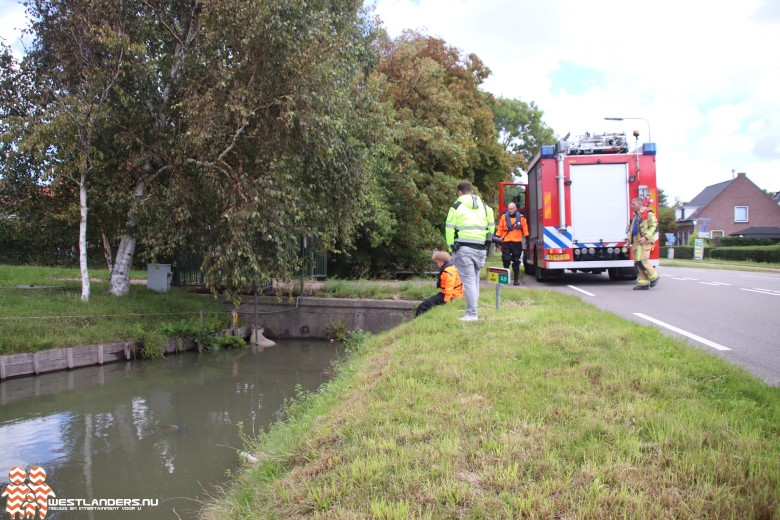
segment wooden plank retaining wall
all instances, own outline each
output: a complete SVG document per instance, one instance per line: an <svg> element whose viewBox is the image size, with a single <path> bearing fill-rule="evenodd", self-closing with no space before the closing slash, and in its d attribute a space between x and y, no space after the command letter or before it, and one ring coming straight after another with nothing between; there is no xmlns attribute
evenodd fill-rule
<svg viewBox="0 0 780 520"><path fill-rule="evenodd" d="M41 351L33 353L11 354L0 356L0 380L15 377L41 374L49 372L130 360L139 358L142 342L136 341L123 342L71 347ZM181 351L193 350L198 347L192 339L185 339L175 338L168 341L165 350L166 355ZM231 335L248 337L250 330L246 327L223 331L223 335Z"/></svg>

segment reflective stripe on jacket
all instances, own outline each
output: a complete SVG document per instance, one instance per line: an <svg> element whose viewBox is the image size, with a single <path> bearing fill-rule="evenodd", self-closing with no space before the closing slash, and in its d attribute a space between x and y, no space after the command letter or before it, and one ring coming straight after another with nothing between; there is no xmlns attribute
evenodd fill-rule
<svg viewBox="0 0 780 520"><path fill-rule="evenodd" d="M458 272L454 265L450 262L446 262L440 270L439 277L437 284L437 288L441 288L444 298L445 303L453 299L459 298L463 296L463 286Z"/></svg>
<svg viewBox="0 0 780 520"><path fill-rule="evenodd" d="M466 194L459 197L450 209L447 216L445 226L445 236L447 245L451 248L455 242L480 245L484 246L488 235L495 233L495 226L493 210L478 197L472 194Z"/></svg>
<svg viewBox="0 0 780 520"><path fill-rule="evenodd" d="M528 236L529 232L526 218L518 210L515 214L515 217L511 217L508 210L498 222L497 236L502 237L504 242L522 242L523 237ZM520 224L517 223L517 216L520 216Z"/></svg>

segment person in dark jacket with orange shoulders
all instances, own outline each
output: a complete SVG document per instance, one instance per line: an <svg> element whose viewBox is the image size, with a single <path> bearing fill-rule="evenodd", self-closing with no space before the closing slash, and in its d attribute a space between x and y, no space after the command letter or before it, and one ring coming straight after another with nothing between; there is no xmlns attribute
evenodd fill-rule
<svg viewBox="0 0 780 520"><path fill-rule="evenodd" d="M416 317L426 312L435 306L447 303L453 299L460 298L463 296L463 286L458 271L452 263L449 253L442 251L436 251L431 257L440 269L436 287L442 290L435 295L423 301L418 307L415 314Z"/></svg>
<svg viewBox="0 0 780 520"><path fill-rule="evenodd" d="M511 262L513 274L513 281L514 285L519 285L519 267L522 260L523 248L523 239L529 235L528 225L526 219L521 212L517 210L515 203L509 203L507 211L499 219L496 235L502 238L501 246L502 250L502 261L504 268L509 268Z"/></svg>

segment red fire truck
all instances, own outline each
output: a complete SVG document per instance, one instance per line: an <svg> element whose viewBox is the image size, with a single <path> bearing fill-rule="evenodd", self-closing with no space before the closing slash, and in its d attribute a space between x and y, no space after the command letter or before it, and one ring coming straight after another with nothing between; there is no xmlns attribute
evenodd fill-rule
<svg viewBox="0 0 780 520"><path fill-rule="evenodd" d="M524 253L525 274L536 276L537 280L561 279L566 270L599 274L607 271L611 280L635 279L637 274L625 234L631 217L630 201L641 196L657 216L656 149L654 142L638 146L638 133L635 132L636 143L634 151L629 151L629 143L624 133L584 135L572 141L562 140L555 145L543 146L528 167L528 185L516 183L501 183L499 187L499 219L511 201L528 217L530 235ZM658 236L649 261L657 266L659 257Z"/></svg>

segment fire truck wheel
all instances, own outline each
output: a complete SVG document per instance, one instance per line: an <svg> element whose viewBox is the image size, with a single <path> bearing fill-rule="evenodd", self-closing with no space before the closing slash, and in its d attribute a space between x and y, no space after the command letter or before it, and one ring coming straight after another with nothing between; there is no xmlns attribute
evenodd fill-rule
<svg viewBox="0 0 780 520"><path fill-rule="evenodd" d="M536 266L529 263L527 257L527 252L523 259L523 265L525 274L530 275L535 275L536 271Z"/></svg>

